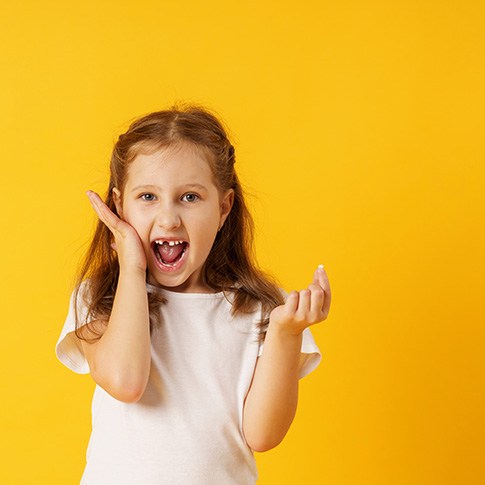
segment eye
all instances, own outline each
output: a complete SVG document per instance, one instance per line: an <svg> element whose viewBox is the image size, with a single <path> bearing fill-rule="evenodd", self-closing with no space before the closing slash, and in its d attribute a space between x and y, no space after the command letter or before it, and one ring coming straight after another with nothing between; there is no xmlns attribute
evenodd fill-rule
<svg viewBox="0 0 485 485"><path fill-rule="evenodd" d="M197 194L191 193L186 193L182 198L182 200L189 202L194 202L198 200L199 200L199 196Z"/></svg>
<svg viewBox="0 0 485 485"><path fill-rule="evenodd" d="M143 193L145 194L141 194L140 198L145 201L151 201L155 200L155 196L153 194L147 193Z"/></svg>

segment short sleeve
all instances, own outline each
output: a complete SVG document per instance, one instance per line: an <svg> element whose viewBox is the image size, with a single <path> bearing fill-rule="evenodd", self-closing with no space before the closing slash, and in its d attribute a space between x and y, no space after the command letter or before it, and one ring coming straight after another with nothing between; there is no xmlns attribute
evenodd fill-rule
<svg viewBox="0 0 485 485"><path fill-rule="evenodd" d="M75 289L71 295L68 313L59 338L56 344L55 350L58 360L71 370L79 374L88 374L90 371L88 363L84 355L81 344L75 334L75 312L74 308L75 302ZM82 296L82 291L85 283L83 283L80 289L77 301L77 310L81 322L86 322L87 309Z"/></svg>
<svg viewBox="0 0 485 485"><path fill-rule="evenodd" d="M302 341L301 354L304 354L304 361L301 368L299 377L300 379L304 377L314 370L320 363L322 358L321 353L317 345L309 328L306 328L303 332L303 337ZM258 357L262 355L264 347L264 342L261 342L259 348Z"/></svg>

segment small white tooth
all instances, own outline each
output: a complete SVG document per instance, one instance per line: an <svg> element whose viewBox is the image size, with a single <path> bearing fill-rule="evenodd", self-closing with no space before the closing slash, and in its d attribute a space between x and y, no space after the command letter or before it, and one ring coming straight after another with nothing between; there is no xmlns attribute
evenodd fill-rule
<svg viewBox="0 0 485 485"><path fill-rule="evenodd" d="M168 242L169 246L174 246L174 242L172 241L170 241Z"/></svg>

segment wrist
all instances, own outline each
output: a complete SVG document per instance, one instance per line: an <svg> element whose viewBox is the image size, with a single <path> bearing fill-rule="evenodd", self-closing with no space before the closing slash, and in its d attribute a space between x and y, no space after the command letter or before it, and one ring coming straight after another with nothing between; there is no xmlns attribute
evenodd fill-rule
<svg viewBox="0 0 485 485"><path fill-rule="evenodd" d="M124 279L125 278L137 278L141 279L146 282L146 269L142 268L138 266L120 266L120 268L119 277Z"/></svg>
<svg viewBox="0 0 485 485"><path fill-rule="evenodd" d="M301 341L303 334L303 329L299 328L296 328L292 325L286 324L282 322L275 322L270 319L270 321L267 329L267 333L271 333L281 338L284 338L290 340L297 340Z"/></svg>

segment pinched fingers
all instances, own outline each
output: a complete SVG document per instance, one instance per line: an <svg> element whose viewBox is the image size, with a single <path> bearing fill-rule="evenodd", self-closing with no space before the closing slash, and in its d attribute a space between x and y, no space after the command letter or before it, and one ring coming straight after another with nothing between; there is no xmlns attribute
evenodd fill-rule
<svg viewBox="0 0 485 485"><path fill-rule="evenodd" d="M309 287L300 291L292 291L288 296L285 304L282 310L285 320L290 321L302 328L318 323L324 319L323 311L324 295L324 290L318 285L312 283Z"/></svg>
<svg viewBox="0 0 485 485"><path fill-rule="evenodd" d="M321 322L327 318L330 306L331 295L329 282L325 271L321 265L315 272L313 281L307 288L300 291L293 291L288 294L285 304L277 307L271 312L271 320L276 323L282 325L290 330L299 332L312 325Z"/></svg>

